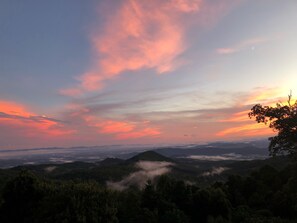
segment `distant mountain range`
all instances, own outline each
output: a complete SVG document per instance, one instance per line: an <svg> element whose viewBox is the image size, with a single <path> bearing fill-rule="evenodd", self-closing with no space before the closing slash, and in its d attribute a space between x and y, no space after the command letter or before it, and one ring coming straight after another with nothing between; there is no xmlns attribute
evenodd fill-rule
<svg viewBox="0 0 297 223"><path fill-rule="evenodd" d="M246 175L256 170L265 165L270 165L278 169L283 168L288 161L288 158L284 157L268 158L266 148L259 148L249 143L230 144L226 143L216 143L201 146L194 145L190 148L161 148L137 153L133 152L125 154L125 159L117 157L107 157L100 160L89 162L77 161L65 163L51 162L44 164L26 164L7 169L0 169L0 180L14 176L21 170L29 170L38 175L59 180L94 180L98 182L112 187L116 189L123 189L134 184L139 186L144 185L147 180L152 180L156 177L163 174L167 174L175 178L184 180L188 182L203 184L209 184L218 181L225 181L230 175L235 174Z"/></svg>
<svg viewBox="0 0 297 223"><path fill-rule="evenodd" d="M107 158L111 158L128 159L138 154L138 153L150 150L154 151L169 158L178 158L215 161L232 160L243 160L264 159L268 157L268 144L267 140L257 140L259 141L243 142L218 142L201 145L194 144L188 145L176 145L172 146L160 145L123 145L88 147L58 148L46 148L11 150L0 150L0 168L8 168L20 165L37 164L48 164L46 163L56 164L69 163L78 161L83 162L95 163L103 160Z"/></svg>
<svg viewBox="0 0 297 223"><path fill-rule="evenodd" d="M153 150L163 155L170 157L189 158L194 155L215 156L223 156L227 154L234 154L234 160L238 159L240 155L244 159L248 159L266 157L268 156L268 151L267 146L259 147L251 143L213 143L205 145L196 145L189 148L173 148L175 147L164 148Z"/></svg>

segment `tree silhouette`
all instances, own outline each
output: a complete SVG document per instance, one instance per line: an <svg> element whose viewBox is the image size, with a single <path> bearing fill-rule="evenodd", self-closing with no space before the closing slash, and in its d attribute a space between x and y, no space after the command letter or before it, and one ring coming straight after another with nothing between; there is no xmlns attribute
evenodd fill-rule
<svg viewBox="0 0 297 223"><path fill-rule="evenodd" d="M269 127L278 133L277 135L269 138L270 142L269 149L270 155L274 156L278 154L288 154L293 155L296 159L297 155L297 101L294 103L292 103L292 95L291 92L288 96L288 100L286 106L281 103L276 103L276 107L266 106L262 106L261 104L257 104L253 106L250 113L248 114L250 118L254 117L258 123L263 123L268 124L269 122Z"/></svg>

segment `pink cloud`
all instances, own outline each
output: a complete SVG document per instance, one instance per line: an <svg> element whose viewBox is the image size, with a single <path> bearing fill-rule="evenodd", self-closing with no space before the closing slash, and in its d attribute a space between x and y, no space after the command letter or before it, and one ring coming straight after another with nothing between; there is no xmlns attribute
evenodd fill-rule
<svg viewBox="0 0 297 223"><path fill-rule="evenodd" d="M122 105L106 105L95 104L85 105L84 100L77 100L78 104L70 104L67 109L73 111L67 115L68 120L77 131L79 136L88 137L93 140L100 138L101 142L105 140L109 142L119 140L126 140L130 142L146 142L153 140L160 142L192 142L204 140L227 139L261 136L267 136L272 134L268 127L259 125L248 117L249 110L253 104L260 102L266 104L276 100L282 89L270 88L256 88L245 94L232 94L232 104L224 108L217 108L216 102L213 103L214 109L206 109L189 111L155 112L139 113L135 114L131 113L127 114L123 113L116 117L117 111ZM133 109L134 104L128 104L129 108ZM79 101L83 101L80 105Z"/></svg>
<svg viewBox="0 0 297 223"><path fill-rule="evenodd" d="M21 128L26 129L24 136L34 136L38 135L51 136L62 136L74 133L74 131L69 129L64 128L63 124L57 120L48 117L44 115L38 115L32 112L25 106L14 102L8 101L0 101L0 125L8 126L16 129Z"/></svg>
<svg viewBox="0 0 297 223"><path fill-rule="evenodd" d="M150 123L146 121L144 122L132 122L123 120L123 121L107 119L106 118L91 116L93 115L83 114L85 115L80 114L83 118L85 120L85 124L90 127L94 127L97 129L97 133L102 135L109 135L118 140L129 139L135 139L143 137L148 137L155 136L161 134L161 133L157 128L149 126Z"/></svg>
<svg viewBox="0 0 297 223"><path fill-rule="evenodd" d="M122 6L111 20L107 23L103 34L94 34L92 40L96 52L100 55L105 55L98 62L95 71L82 75L82 83L83 87L88 90L95 90L102 86L101 82L105 79L113 78L119 75L122 71L145 69L151 68L156 70L159 74L175 70L177 57L185 50L186 46L184 38L184 29L178 18L183 14L198 11L202 0L197 0L189 1L185 0L163 1L158 0L146 1L132 0L124 2Z"/></svg>
<svg viewBox="0 0 297 223"><path fill-rule="evenodd" d="M202 0L173 0L171 1L174 7L176 7L177 10L185 12L190 12L197 11L201 8L202 2Z"/></svg>
<svg viewBox="0 0 297 223"><path fill-rule="evenodd" d="M114 121L108 120L110 121L105 121L97 126L101 128L100 132L102 133L111 134L116 133L131 132L135 127L136 126L132 124L127 122Z"/></svg>
<svg viewBox="0 0 297 223"><path fill-rule="evenodd" d="M247 114L251 111L249 110L244 110L239 112L238 112L231 115L227 118L222 120L219 120L219 122L243 122L250 121L250 120Z"/></svg>
<svg viewBox="0 0 297 223"><path fill-rule="evenodd" d="M161 133L158 129L152 128L146 128L139 131L125 132L127 133L121 133L117 135L117 139L121 140L132 139L140 138L145 137L155 137L161 134Z"/></svg>
<svg viewBox="0 0 297 223"><path fill-rule="evenodd" d="M73 97L81 96L80 94L101 89L107 80L114 79L126 71L137 71L145 69L153 69L157 74L161 74L173 71L185 63L186 59L180 58L190 45L187 33L188 28L193 25L201 29L212 27L216 22L232 8L243 0L234 1L230 0L216 0L212 1L200 0L152 0L148 1L136 0L126 0L118 3L116 7L110 7L106 10L97 10L100 15L106 18L104 26L94 26L91 36L91 48L94 53L93 58L93 65L88 69L83 74L76 78L80 82L77 86L67 89L60 90L60 94Z"/></svg>
<svg viewBox="0 0 297 223"><path fill-rule="evenodd" d="M217 53L220 54L232 54L239 51L239 49L233 48L219 48L218 50L217 48Z"/></svg>
<svg viewBox="0 0 297 223"><path fill-rule="evenodd" d="M78 88L65 88L67 89L62 89L59 91L60 95L68 96L73 97L81 96L83 93L82 89Z"/></svg>
<svg viewBox="0 0 297 223"><path fill-rule="evenodd" d="M253 38L251 39L245 40L234 45L230 47L219 48L216 50L218 54L231 54L236 53L243 50L250 49L254 49L255 47L256 46L262 43L264 43L268 41L268 39L266 38Z"/></svg>
<svg viewBox="0 0 297 223"><path fill-rule="evenodd" d="M104 27L94 27L93 34L91 38L94 54L95 62L93 67L79 77L80 85L74 88L67 89L59 91L61 94L69 96L77 96L82 91L94 91L102 88L105 80L112 79L118 76L125 71L133 71L143 69L153 69L159 74L169 72L174 70L183 63L178 57L182 54L187 47L185 36L185 25L182 19L183 15L192 14L199 11L202 4L202 0L168 0L170 1L156 0L145 1L137 0L122 1L120 6L107 21ZM107 12L98 12L102 14Z"/></svg>

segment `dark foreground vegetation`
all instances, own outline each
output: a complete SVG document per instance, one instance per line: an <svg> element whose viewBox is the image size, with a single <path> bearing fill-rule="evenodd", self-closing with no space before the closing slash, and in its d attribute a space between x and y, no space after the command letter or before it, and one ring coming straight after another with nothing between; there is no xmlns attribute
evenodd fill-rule
<svg viewBox="0 0 297 223"><path fill-rule="evenodd" d="M79 180L73 181L51 179L35 175L27 171L22 171L13 179L2 185L0 203L0 222L26 222L30 223L39 222L67 222L71 223L82 222L143 222L162 222L166 223L183 222L249 222L253 223L262 222L297 222L297 164L291 163L284 168L279 170L267 165L245 177L237 175L231 175L226 182L217 182L206 187L201 187L197 184L190 184L165 175L161 176L152 182L148 181L144 189L132 188L122 191L111 190L96 182Z"/></svg>

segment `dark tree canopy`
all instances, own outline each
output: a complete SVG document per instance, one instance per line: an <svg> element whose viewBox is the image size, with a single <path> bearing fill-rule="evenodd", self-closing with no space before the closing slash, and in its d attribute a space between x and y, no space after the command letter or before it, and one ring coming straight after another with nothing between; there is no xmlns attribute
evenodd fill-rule
<svg viewBox="0 0 297 223"><path fill-rule="evenodd" d="M253 106L249 115L250 118L254 117L258 123L262 123L269 124L269 127L278 133L277 135L269 138L270 142L269 149L270 155L274 156L278 154L288 154L292 155L296 157L297 155L297 101L294 103L292 103L292 97L291 93L288 97L288 101L286 105L284 105L281 103L277 103L275 107L265 106L260 105L262 104L257 104Z"/></svg>

